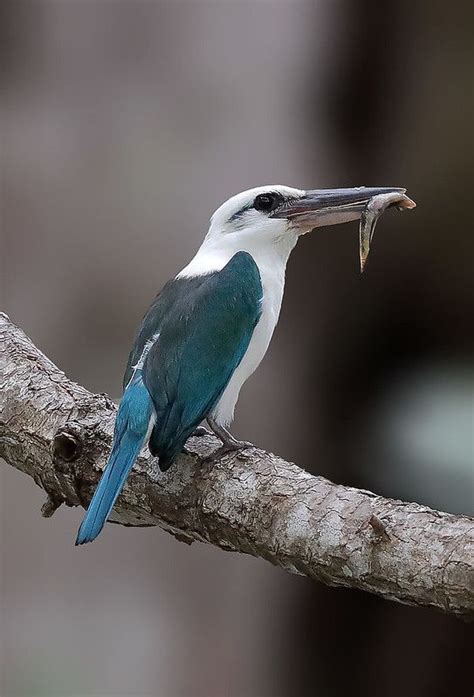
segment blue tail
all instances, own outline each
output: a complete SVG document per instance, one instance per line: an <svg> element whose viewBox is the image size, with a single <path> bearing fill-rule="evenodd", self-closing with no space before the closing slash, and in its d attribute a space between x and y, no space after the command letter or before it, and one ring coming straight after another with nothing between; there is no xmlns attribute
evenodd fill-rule
<svg viewBox="0 0 474 697"><path fill-rule="evenodd" d="M113 448L104 472L81 525L76 540L76 545L81 545L94 540L100 533L125 483L127 477L144 444L149 432L150 422L153 412L152 401L141 380L128 388L124 394L116 419Z"/></svg>

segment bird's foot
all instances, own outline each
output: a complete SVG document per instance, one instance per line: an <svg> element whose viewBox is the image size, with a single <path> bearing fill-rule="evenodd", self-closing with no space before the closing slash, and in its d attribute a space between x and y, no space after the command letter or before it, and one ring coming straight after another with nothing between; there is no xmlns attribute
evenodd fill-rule
<svg viewBox="0 0 474 697"><path fill-rule="evenodd" d="M245 441L237 441L230 443L225 443L210 455L204 459L205 462L213 462L218 460L225 455L231 452L237 452L241 453L243 457L247 457L244 451L254 446L252 444Z"/></svg>
<svg viewBox="0 0 474 697"><path fill-rule="evenodd" d="M191 437L202 437L206 436L211 435L211 431L202 426L198 426L195 430L191 435Z"/></svg>
<svg viewBox="0 0 474 697"><path fill-rule="evenodd" d="M210 456L206 457L204 462L215 461L230 452L235 452L244 451L255 446L253 444L246 441L237 440L227 429L219 425L211 419L208 418L207 421L212 431L222 442L222 446L215 451Z"/></svg>

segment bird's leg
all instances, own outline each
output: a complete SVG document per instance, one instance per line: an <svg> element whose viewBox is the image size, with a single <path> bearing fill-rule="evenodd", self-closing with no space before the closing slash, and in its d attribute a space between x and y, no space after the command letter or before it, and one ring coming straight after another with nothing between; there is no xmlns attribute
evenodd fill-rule
<svg viewBox="0 0 474 697"><path fill-rule="evenodd" d="M246 448L251 447L251 444L245 441L240 441L234 438L234 436L224 427L219 425L212 419L208 416L207 422L213 433L222 441L223 445L227 446L228 450L237 450Z"/></svg>
<svg viewBox="0 0 474 697"><path fill-rule="evenodd" d="M210 459L214 460L231 451L240 451L254 446L246 441L240 441L234 438L230 432L225 427L218 425L212 418L207 417L207 422L212 431L222 442L222 446L212 454Z"/></svg>

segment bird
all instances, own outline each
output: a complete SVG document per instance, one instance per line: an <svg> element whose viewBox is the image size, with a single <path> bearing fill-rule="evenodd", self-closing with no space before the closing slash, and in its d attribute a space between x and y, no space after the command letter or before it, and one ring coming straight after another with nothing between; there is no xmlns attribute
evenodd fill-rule
<svg viewBox="0 0 474 697"><path fill-rule="evenodd" d="M123 394L116 418L111 452L102 476L77 534L76 545L90 542L98 536L108 518L134 464L142 449L147 446L164 473L185 446L186 441L204 420L222 443L215 458L227 451L247 448L249 444L233 437L229 430L241 388L259 365L267 351L279 316L283 296L287 261L299 238L318 227L359 219L367 203L376 195L405 191L395 187L365 187L305 190L279 185L268 185L250 189L229 198L212 215L207 233L195 256L157 295L143 318L128 359L123 382Z"/></svg>

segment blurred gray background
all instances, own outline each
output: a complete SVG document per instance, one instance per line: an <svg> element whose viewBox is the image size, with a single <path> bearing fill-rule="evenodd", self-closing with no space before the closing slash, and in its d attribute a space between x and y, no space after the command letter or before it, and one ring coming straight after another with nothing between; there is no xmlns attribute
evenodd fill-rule
<svg viewBox="0 0 474 697"><path fill-rule="evenodd" d="M1 306L69 376L91 389L119 397L122 372L136 326L156 291L191 258L204 235L210 214L229 195L256 185L276 182L304 188L361 185L404 185L419 205L412 214L388 213L379 226L368 269L361 279L358 270L357 224L318 230L301 241L289 264L286 295L279 325L267 358L241 394L234 432L333 480L457 512L473 512L473 399L472 68L471 3L416 2L379 0L167 2L67 0L4 1L0 8ZM96 544L77 549L72 546L82 510L60 509L50 521L39 517L44 494L29 479L1 465L0 690L2 697L285 697L452 697L472 695L472 626L435 612L399 606L359 592L330 589L275 569L260 560L225 553L203 545L183 546L159 530L108 526Z"/></svg>

